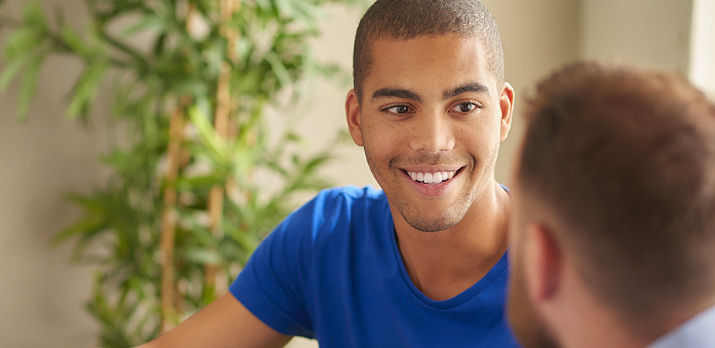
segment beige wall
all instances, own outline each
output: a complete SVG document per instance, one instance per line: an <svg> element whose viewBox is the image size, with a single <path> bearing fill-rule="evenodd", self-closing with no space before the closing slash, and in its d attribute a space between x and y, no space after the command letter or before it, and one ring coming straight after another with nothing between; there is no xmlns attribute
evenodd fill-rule
<svg viewBox="0 0 715 348"><path fill-rule="evenodd" d="M676 71L686 75L688 70L691 20L692 10L692 0L582 0L582 20L581 53L583 58L594 59L614 59L653 68Z"/></svg>
<svg viewBox="0 0 715 348"><path fill-rule="evenodd" d="M87 347L93 343L97 326L83 310L83 303L90 295L91 269L68 264L70 245L54 248L50 247L49 240L57 231L77 217L78 210L64 201L63 194L69 191L88 192L93 185L100 183L106 172L96 164L96 157L107 149L106 133L99 123L89 132L64 119L63 110L68 105L64 98L70 87L71 82L80 70L78 62L63 58L52 58L43 69L36 101L31 105L29 121L21 126L14 117L18 83L12 84L6 93L0 95L0 347ZM68 13L82 14L82 1L58 1L44 1L51 6L61 3L68 7ZM5 13L18 14L20 5L25 1L9 1ZM76 15L69 15L68 19L73 20Z"/></svg>
<svg viewBox="0 0 715 348"><path fill-rule="evenodd" d="M502 145L495 175L497 180L508 185L512 162L522 131L522 123L520 117L524 97L536 80L559 66L578 59L579 31L579 2L574 0L542 0L538 1L520 0L482 0L494 15L499 25L502 34L505 57L505 67L506 79L516 90L517 99L512 130L509 137Z"/></svg>
<svg viewBox="0 0 715 348"><path fill-rule="evenodd" d="M77 63L67 59L52 59L43 71L38 96L31 108L29 123L19 126L13 118L18 85L14 84L0 98L0 249L0 347L90 347L97 327L80 306L88 298L91 278L90 268L69 265L69 247L50 248L47 241L60 228L77 217L78 210L64 202L62 194L69 191L86 192L106 176L106 172L96 164L95 158L108 148L107 134L101 124L86 132L64 118L62 112L67 104L63 97L79 70ZM496 173L497 179L508 184L511 163L522 127L519 112L523 103L522 97L539 77L566 62L574 61L581 56L601 58L627 53L658 66L673 69L682 69L688 62L683 63L680 22L663 30L662 35L645 35L628 44L621 31L613 32L612 24L638 23L637 28L648 28L649 19L643 17L676 14L679 20L686 17L672 1L631 1L637 12L620 13L634 9L618 4L630 1L602 0L484 0L499 21L504 41L507 80L517 89L516 117L510 138L503 144ZM335 131L344 128L343 103L347 89L321 83L316 87L311 111L298 127L311 140L310 149L327 145ZM324 26L324 36L314 44L319 58L339 63L349 70L353 36L360 15L331 7ZM340 157L327 171L338 184L375 185L360 148L350 145L338 149ZM46 4L61 3L81 14L82 0L42 0ZM9 0L11 11L16 14L23 0Z"/></svg>

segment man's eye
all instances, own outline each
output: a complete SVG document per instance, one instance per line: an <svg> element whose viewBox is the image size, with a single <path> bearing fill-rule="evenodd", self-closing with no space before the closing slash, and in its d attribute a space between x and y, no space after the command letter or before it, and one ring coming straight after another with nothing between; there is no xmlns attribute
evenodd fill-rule
<svg viewBox="0 0 715 348"><path fill-rule="evenodd" d="M466 103L461 103L452 108L452 111L465 113L473 111L477 106L476 104L469 102L464 102Z"/></svg>
<svg viewBox="0 0 715 348"><path fill-rule="evenodd" d="M392 113L401 114L409 112L409 107L407 106L402 105L398 105L386 109L385 111L391 112Z"/></svg>

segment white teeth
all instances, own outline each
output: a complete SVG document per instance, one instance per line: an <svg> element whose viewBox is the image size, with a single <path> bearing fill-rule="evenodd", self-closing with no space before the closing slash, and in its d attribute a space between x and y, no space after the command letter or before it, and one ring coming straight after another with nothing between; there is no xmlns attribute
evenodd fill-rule
<svg viewBox="0 0 715 348"><path fill-rule="evenodd" d="M427 184L432 184L433 182L433 174L431 173L425 173L424 176L424 182Z"/></svg>
<svg viewBox="0 0 715 348"><path fill-rule="evenodd" d="M440 172L436 172L438 173L434 173L433 177L433 181L434 183L438 183L442 181L442 176Z"/></svg>
<svg viewBox="0 0 715 348"><path fill-rule="evenodd" d="M418 172L407 172L407 173L413 181L422 182L426 184L436 184L452 179L456 173L453 171L445 172L428 173Z"/></svg>

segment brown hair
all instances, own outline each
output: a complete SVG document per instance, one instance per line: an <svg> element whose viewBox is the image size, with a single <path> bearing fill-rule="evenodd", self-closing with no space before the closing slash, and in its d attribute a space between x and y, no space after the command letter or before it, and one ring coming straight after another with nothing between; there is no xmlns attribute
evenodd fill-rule
<svg viewBox="0 0 715 348"><path fill-rule="evenodd" d="M405 40L421 36L431 36L444 35L450 33L465 37L478 37L486 50L491 69L500 85L503 81L504 77L503 51L498 27L493 17L486 7L478 0L377 0L368 10L361 20L356 33L353 56L353 72L355 92L361 101L363 82L370 75L371 53L372 44L379 39Z"/></svg>
<svg viewBox="0 0 715 348"><path fill-rule="evenodd" d="M666 73L643 71L630 67L580 62L558 71L539 84L526 112L528 125L517 172L517 178L526 198L545 206L555 215L563 230L554 232L577 257L577 269L583 280L602 301L630 319L639 318L638 322L660 320L679 305L695 303L715 294L715 105L683 78Z"/></svg>

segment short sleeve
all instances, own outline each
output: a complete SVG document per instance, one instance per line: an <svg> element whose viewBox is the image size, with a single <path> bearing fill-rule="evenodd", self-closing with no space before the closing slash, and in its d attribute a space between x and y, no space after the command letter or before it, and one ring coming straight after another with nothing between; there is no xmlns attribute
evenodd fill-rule
<svg viewBox="0 0 715 348"><path fill-rule="evenodd" d="M322 193L311 201L288 216L258 247L229 289L232 294L250 311L263 322L280 333L291 336L314 337L313 330L306 302L306 295L309 291L310 266L312 261L314 236L324 223L323 208L326 194Z"/></svg>

